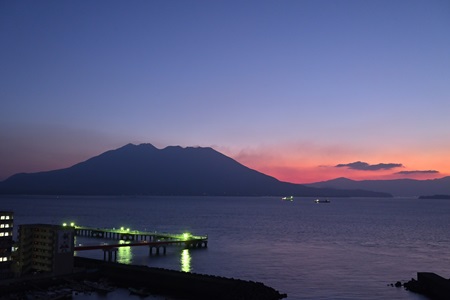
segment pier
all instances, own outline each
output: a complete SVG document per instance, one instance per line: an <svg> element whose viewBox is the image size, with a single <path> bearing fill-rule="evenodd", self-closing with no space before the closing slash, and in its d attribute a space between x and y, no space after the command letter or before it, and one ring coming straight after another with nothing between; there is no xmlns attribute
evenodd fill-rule
<svg viewBox="0 0 450 300"><path fill-rule="evenodd" d="M160 254L161 250L165 255L167 246L174 245L181 246L187 249L206 248L208 241L208 236L195 236L188 233L176 234L152 232L133 230L133 231L128 228L113 229L78 226L71 224L70 226L74 227L75 236L78 236L92 238L98 238L119 241L125 241L125 243L116 243L96 245L80 245L74 247L74 251L80 251L100 249L104 251L104 260L113 261L117 261L117 250L121 247L149 246L149 255L153 255L153 250L156 254Z"/></svg>

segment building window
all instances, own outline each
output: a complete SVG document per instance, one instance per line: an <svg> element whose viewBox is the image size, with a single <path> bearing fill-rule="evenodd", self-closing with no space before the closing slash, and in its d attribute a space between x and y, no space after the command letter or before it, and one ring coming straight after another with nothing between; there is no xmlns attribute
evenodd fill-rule
<svg viewBox="0 0 450 300"><path fill-rule="evenodd" d="M0 218L1 220L5 220L5 216L1 216Z"/></svg>

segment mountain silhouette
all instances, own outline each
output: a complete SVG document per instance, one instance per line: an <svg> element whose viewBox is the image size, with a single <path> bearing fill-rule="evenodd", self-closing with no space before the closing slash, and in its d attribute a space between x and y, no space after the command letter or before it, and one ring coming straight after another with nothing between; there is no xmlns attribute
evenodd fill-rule
<svg viewBox="0 0 450 300"><path fill-rule="evenodd" d="M150 144L143 144L137 145L129 144L117 149L109 151L68 168L44 172L32 173L20 173L12 176L0 183L0 194L75 195L197 195L220 196L284 196L288 195L317 197L322 196L335 197L361 196L366 197L389 197L389 194L358 190L341 190L307 187L303 185L282 182L245 166L211 148L170 146L163 149L158 149Z"/></svg>
<svg viewBox="0 0 450 300"><path fill-rule="evenodd" d="M450 194L450 176L449 176L438 179L422 180L406 179L384 180L368 180L356 181L341 177L332 180L308 184L305 186L320 188L345 189L359 189L376 191L388 193L397 196L415 196L441 194Z"/></svg>

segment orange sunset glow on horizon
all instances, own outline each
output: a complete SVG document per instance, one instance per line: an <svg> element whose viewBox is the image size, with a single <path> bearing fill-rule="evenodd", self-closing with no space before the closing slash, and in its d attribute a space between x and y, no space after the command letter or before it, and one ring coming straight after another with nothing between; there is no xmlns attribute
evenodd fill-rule
<svg viewBox="0 0 450 300"><path fill-rule="evenodd" d="M289 150L278 149L276 150L268 148L265 153L254 151L241 152L233 157L238 161L246 166L276 178L281 181L303 184L330 180L336 178L343 177L354 180L375 180L412 179L423 180L441 178L450 175L450 163L445 156L416 154L402 155L391 153L384 156L375 154L373 158L358 159L350 155L346 155L340 151L338 154L330 154L329 150L321 151L318 147L312 151L301 154L293 152Z"/></svg>
<svg viewBox="0 0 450 300"><path fill-rule="evenodd" d="M450 175L450 119L448 115L450 108L450 50L448 4L444 1L373 1L174 1L144 1L130 5L126 2L105 3L101 1L25 1L2 1L0 34L3 38L1 51L2 106L0 110L0 181L20 172L36 172L66 168L104 152L132 143L150 143L159 148L176 145L210 147L246 166L281 180L296 183L308 183L342 177L356 180L409 178L424 179L438 178Z"/></svg>

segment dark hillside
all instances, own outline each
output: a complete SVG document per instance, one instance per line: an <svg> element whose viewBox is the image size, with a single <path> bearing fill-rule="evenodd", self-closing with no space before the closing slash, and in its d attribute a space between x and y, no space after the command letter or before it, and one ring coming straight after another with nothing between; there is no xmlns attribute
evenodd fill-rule
<svg viewBox="0 0 450 300"><path fill-rule="evenodd" d="M17 174L0 183L0 194L41 194L74 195L185 195L262 196L282 196L286 195L309 196L389 196L385 194L365 191L349 191L329 189L321 189L283 182L242 165L230 158L210 148L170 146L160 150L149 144L134 145L130 144L118 149L109 151L68 168L46 172Z"/></svg>

